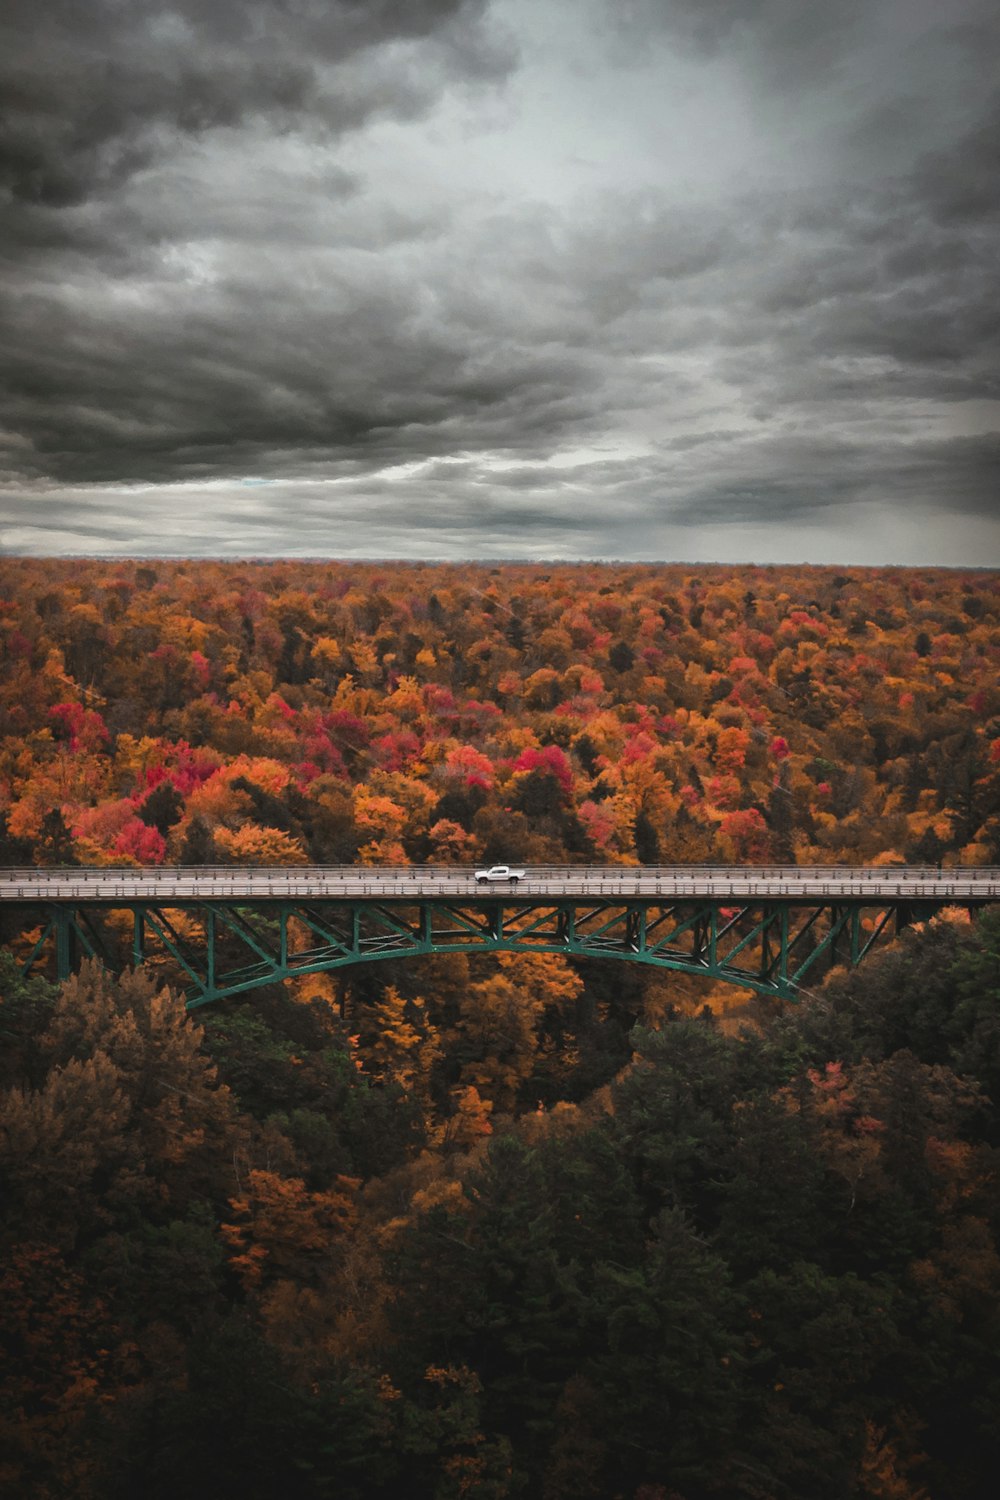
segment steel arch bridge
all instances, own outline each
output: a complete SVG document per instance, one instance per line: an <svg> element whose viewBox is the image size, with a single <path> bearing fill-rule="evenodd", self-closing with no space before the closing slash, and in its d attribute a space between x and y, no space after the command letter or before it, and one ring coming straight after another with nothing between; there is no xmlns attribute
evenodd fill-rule
<svg viewBox="0 0 1000 1500"><path fill-rule="evenodd" d="M22 933L22 967L26 973L44 964L62 980L86 955L115 968L152 962L181 980L189 1010L290 979L378 961L449 952L532 952L629 961L730 983L773 998L795 999L833 963L859 964L883 938L955 904L971 911L1000 899L1000 869L931 869L920 867L561 867L532 868L519 880L484 888L466 867L337 867L0 870L0 909Z"/></svg>

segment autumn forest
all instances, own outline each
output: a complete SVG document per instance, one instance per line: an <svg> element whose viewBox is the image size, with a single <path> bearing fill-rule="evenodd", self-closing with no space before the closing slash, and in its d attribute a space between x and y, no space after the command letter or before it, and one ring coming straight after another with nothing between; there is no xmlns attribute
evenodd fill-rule
<svg viewBox="0 0 1000 1500"><path fill-rule="evenodd" d="M49 1500L748 1500L974 1500L994 1493L1000 1444L1000 912L951 909L886 941L856 970L833 966L798 1005L651 968L547 954L442 955L306 976L186 1015L182 979L166 954L116 974L91 961L61 986L44 964L21 973L39 933L2 914L0 988L0 1493ZM918 568L41 561L0 559L0 866L545 865L1000 865L1000 574ZM109 951L126 940L113 912L102 917Z"/></svg>

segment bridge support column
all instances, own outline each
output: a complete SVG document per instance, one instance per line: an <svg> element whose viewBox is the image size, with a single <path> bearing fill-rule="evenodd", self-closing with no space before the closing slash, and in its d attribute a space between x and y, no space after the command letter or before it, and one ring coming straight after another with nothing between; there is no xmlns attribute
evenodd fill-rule
<svg viewBox="0 0 1000 1500"><path fill-rule="evenodd" d="M787 986L789 976L788 971L789 949L789 910L787 905L782 905L780 913L780 943L779 966L779 977L782 987Z"/></svg>
<svg viewBox="0 0 1000 1500"><path fill-rule="evenodd" d="M74 914L72 908L59 906L55 912L56 966L56 974L58 981L62 982L71 976L73 966L72 939L74 924Z"/></svg>
<svg viewBox="0 0 1000 1500"><path fill-rule="evenodd" d="M211 908L207 908L205 916L206 951L206 980L207 988L210 992L215 989L216 979L216 912Z"/></svg>

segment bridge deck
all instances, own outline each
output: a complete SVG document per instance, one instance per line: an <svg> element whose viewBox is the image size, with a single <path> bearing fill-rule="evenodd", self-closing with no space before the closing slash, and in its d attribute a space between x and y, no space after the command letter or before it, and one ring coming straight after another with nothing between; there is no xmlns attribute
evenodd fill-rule
<svg viewBox="0 0 1000 1500"><path fill-rule="evenodd" d="M522 881L477 884L473 867L428 866L390 867L258 867L0 869L0 901L15 903L91 903L110 906L116 902L291 901L481 899L536 901L574 899L758 900L793 902L824 900L885 903L919 901L983 904L1000 900L1000 868L864 867L711 867L557 866L528 868Z"/></svg>

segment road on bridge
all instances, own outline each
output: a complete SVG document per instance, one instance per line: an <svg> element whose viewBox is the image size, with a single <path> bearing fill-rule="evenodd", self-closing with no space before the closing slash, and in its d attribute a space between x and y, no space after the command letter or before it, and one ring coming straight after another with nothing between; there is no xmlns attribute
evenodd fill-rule
<svg viewBox="0 0 1000 1500"><path fill-rule="evenodd" d="M882 902L921 901L978 905L1000 900L1000 867L942 869L912 866L860 867L656 867L575 865L527 868L521 881L477 884L473 867L443 866L379 867L163 867L149 868L79 867L56 869L0 869L0 901L27 903L175 902L248 899L254 901L447 899L544 902L547 898L680 900L797 901L835 900Z"/></svg>

